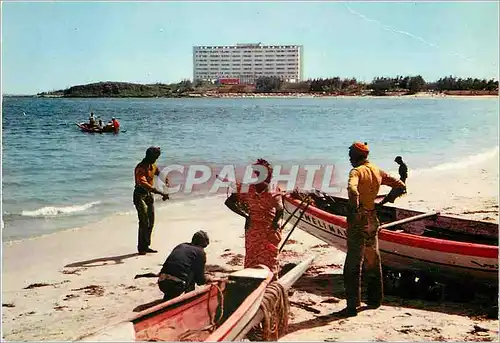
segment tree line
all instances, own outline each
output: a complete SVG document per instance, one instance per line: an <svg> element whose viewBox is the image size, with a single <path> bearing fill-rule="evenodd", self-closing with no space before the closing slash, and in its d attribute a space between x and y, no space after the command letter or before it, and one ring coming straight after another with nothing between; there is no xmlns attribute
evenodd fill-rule
<svg viewBox="0 0 500 343"><path fill-rule="evenodd" d="M271 76L259 77L255 83L256 92L275 92L284 91L336 93L356 93L365 90L370 90L377 95L382 95L388 92L404 92L408 94L413 94L423 91L434 91L438 92L459 90L488 91L493 91L498 90L498 81L493 79L463 78L459 78L452 76L443 77L434 82L427 82L421 75L415 76L376 77L369 83L359 81L355 78L341 78L339 77L314 79L297 83L287 83L275 76Z"/></svg>
<svg viewBox="0 0 500 343"><path fill-rule="evenodd" d="M187 96L191 93L218 92L247 92L268 93L272 92L295 93L314 93L344 95L352 95L364 93L369 93L375 95L384 95L391 92L395 92L407 94L412 94L422 91L442 92L451 91L485 91L492 92L498 90L498 81L493 79L463 78L448 76L433 82L428 82L420 75L415 76L377 77L370 82L366 83L353 78L343 78L337 77L313 79L296 83L286 82L275 76L268 76L256 78L254 85L218 85L208 81L197 81L183 80L177 83L165 84L161 83L149 84L138 84L122 82L101 82L84 85L73 86L63 90L39 93L38 96L87 97L178 97Z"/></svg>
<svg viewBox="0 0 500 343"><path fill-rule="evenodd" d="M37 96L46 96L48 95L66 97L179 97L194 90L192 82L188 80L184 80L180 82L171 84L156 83L154 84L139 84L123 82L102 82L73 86L66 89L49 92L38 93Z"/></svg>

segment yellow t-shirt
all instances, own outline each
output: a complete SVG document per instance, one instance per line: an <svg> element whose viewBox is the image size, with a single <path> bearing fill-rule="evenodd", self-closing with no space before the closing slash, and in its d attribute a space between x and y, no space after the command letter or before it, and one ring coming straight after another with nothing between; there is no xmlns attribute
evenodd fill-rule
<svg viewBox="0 0 500 343"><path fill-rule="evenodd" d="M361 207L367 210L373 210L375 207L375 199L379 191L381 185L386 185L395 188L404 188L405 184L401 181L391 176L368 161L366 161L362 164L352 169L349 174L348 187L348 195L351 204L356 206L356 208Z"/></svg>

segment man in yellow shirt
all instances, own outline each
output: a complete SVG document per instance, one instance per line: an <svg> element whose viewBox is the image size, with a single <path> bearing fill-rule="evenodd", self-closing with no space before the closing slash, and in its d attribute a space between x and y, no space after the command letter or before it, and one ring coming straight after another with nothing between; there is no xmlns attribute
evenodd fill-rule
<svg viewBox="0 0 500 343"><path fill-rule="evenodd" d="M364 277L367 284L367 304L369 308L379 308L383 297L383 286L381 264L378 242L379 222L375 209L375 200L381 185L387 185L393 188L405 189L405 184L389 175L368 161L369 149L367 143L356 142L350 146L349 151L350 162L353 167L349 174L348 186L349 208L347 238L347 254L344 266L344 283L347 301L347 306L344 312L349 316L357 316L357 307L360 306L361 294L360 280L361 266L364 260L365 273Z"/></svg>
<svg viewBox="0 0 500 343"><path fill-rule="evenodd" d="M151 236L154 224L154 201L153 194L161 194L164 201L169 198L168 194L162 192L154 188L153 184L155 175L159 175L160 171L156 165L156 161L161 153L160 147L149 147L146 151L146 156L135 168L134 172L135 178L135 186L133 196L133 201L137 211L139 220L138 239L138 244L137 248L140 255L144 255L147 253L156 253L157 251L150 248L151 240ZM168 180L166 177L165 182L168 186Z"/></svg>

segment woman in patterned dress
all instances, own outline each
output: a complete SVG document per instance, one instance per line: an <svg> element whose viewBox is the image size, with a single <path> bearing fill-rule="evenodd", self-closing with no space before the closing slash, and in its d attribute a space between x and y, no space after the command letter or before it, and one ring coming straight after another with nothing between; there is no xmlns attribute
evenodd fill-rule
<svg viewBox="0 0 500 343"><path fill-rule="evenodd" d="M278 270L278 246L281 240L281 229L279 225L279 221L283 213L283 209L281 201L281 196L278 189L274 192L270 188L273 168L265 159L258 159L254 165L264 167L267 171L267 175L264 181L256 184L252 184L248 186L248 191L244 190L241 183L237 183L237 192L232 194L226 201L226 205L234 212L243 216L246 218L245 245L245 259L244 268L254 267L260 264L266 265L277 276ZM261 172L253 170L258 178ZM246 211L241 208L246 206Z"/></svg>

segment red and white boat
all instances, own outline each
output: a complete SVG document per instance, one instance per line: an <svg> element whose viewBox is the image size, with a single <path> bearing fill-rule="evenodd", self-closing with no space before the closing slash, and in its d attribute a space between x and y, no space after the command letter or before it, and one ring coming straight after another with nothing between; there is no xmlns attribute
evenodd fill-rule
<svg viewBox="0 0 500 343"><path fill-rule="evenodd" d="M247 268L230 274L228 279L212 284L203 286L193 291L145 310L129 318L104 328L94 334L80 338L81 341L119 341L123 342L138 341L207 341L212 342L242 340L251 329L262 320L262 311L260 307L268 286L272 282L273 275L267 267L261 268ZM314 257L309 257L276 281L282 285L284 290L288 290L307 269L312 262Z"/></svg>
<svg viewBox="0 0 500 343"><path fill-rule="evenodd" d="M394 270L414 272L418 275L431 275L435 280L448 279L498 286L498 224L482 221L469 220L435 213L426 213L389 206L375 205L381 224L381 230L379 234L379 246L383 265ZM290 223L295 224L305 209L297 227L342 251L346 252L347 206L347 199L314 192L284 196L285 219L290 218ZM308 196L315 202L307 207L306 203L299 199Z"/></svg>
<svg viewBox="0 0 500 343"><path fill-rule="evenodd" d="M117 133L121 130L120 129L119 127L115 127L112 125L107 125L103 127L98 127L96 126L92 127L88 124L90 123L83 122L81 123L75 123L83 132L92 133Z"/></svg>

